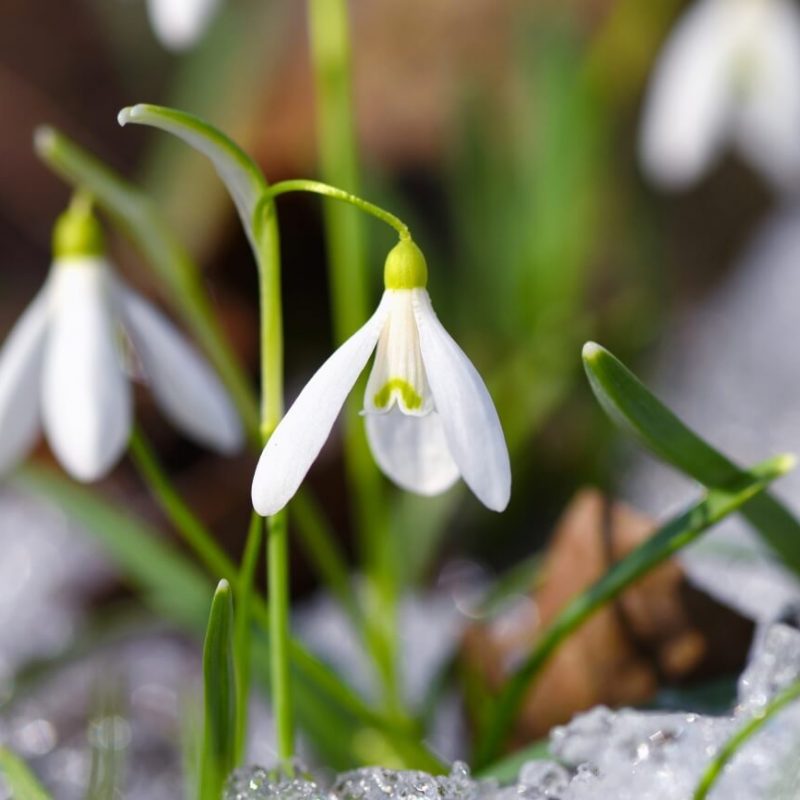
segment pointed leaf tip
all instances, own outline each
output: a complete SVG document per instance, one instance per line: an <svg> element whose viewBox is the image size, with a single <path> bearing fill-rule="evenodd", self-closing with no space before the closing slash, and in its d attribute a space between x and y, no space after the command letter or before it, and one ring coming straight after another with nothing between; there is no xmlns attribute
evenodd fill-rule
<svg viewBox="0 0 800 800"><path fill-rule="evenodd" d="M123 127L132 119L134 110L135 107L129 107L125 107L118 112L117 119L119 125Z"/></svg>
<svg viewBox="0 0 800 800"><path fill-rule="evenodd" d="M585 362L591 360L598 355L605 352L605 348L593 341L590 341L585 343L582 349L582 357Z"/></svg>
<svg viewBox="0 0 800 800"><path fill-rule="evenodd" d="M797 458L795 454L791 453L785 453L787 454L782 454L776 458L776 470L781 474L785 474L795 469L797 462Z"/></svg>
<svg viewBox="0 0 800 800"><path fill-rule="evenodd" d="M41 156L51 151L56 141L57 135L56 131L51 127L47 125L38 126L34 131L33 138L33 144L35 152Z"/></svg>
<svg viewBox="0 0 800 800"><path fill-rule="evenodd" d="M221 579L218 584L215 591L215 595L218 595L230 592L230 585L227 579Z"/></svg>

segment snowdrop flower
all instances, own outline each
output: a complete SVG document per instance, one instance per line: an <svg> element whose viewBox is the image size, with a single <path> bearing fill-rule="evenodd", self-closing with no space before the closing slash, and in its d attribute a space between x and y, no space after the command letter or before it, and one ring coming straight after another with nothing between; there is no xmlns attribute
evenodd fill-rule
<svg viewBox="0 0 800 800"><path fill-rule="evenodd" d="M158 38L167 49L178 51L191 47L204 33L219 4L219 0L147 0L147 6L152 26Z"/></svg>
<svg viewBox="0 0 800 800"><path fill-rule="evenodd" d="M639 151L647 174L658 183L675 188L690 185L718 159L725 145L731 143L778 188L793 188L800 179L800 13L793 0L700 0L681 18L658 59L646 99Z"/></svg>
<svg viewBox="0 0 800 800"><path fill-rule="evenodd" d="M511 479L508 453L498 416L484 383L469 360L443 327L433 311L427 289L427 268L423 254L411 240L404 239L388 255L385 267L385 292L374 315L327 360L306 385L269 440L259 460L252 488L253 504L258 513L267 517L282 509L293 496L325 442L346 399L373 352L377 351L366 389L363 412L369 444L380 469L401 488L423 495L435 495L448 489L460 476L487 508L502 512L509 500Z"/></svg>
<svg viewBox="0 0 800 800"><path fill-rule="evenodd" d="M126 447L132 424L131 392L121 356L121 343L129 345L162 411L181 430L194 439L223 453L236 451L244 437L238 417L221 383L198 353L156 308L124 284L105 261L101 228L85 202L75 202L59 220L54 230L54 261L47 282L9 334L0 353L0 476L28 454L42 428L56 457L72 477L86 482L98 479L110 470Z"/></svg>

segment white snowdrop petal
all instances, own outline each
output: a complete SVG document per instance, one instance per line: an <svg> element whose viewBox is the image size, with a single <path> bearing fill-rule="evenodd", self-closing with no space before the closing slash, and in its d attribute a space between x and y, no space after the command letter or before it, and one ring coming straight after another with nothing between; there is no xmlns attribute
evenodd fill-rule
<svg viewBox="0 0 800 800"><path fill-rule="evenodd" d="M431 305L427 290L414 290L415 312L418 326L421 352L436 408L440 416L449 450L464 480L481 502L492 510L501 511L507 506L510 496L511 478L509 458L504 436L496 410L486 387L474 366L440 323Z"/></svg>
<svg viewBox="0 0 800 800"><path fill-rule="evenodd" d="M450 453L439 414L435 411L423 416L406 415L395 405L388 413L366 413L365 418L367 437L374 458L383 472L401 488L421 495L432 496L444 492L458 480L460 473Z"/></svg>
<svg viewBox="0 0 800 800"><path fill-rule="evenodd" d="M48 289L47 284L22 315L10 332L0 351L0 476L12 468L26 455L35 442L39 429L40 412L39 393L43 349L48 319Z"/></svg>
<svg viewBox="0 0 800 800"><path fill-rule="evenodd" d="M666 186L681 187L692 183L720 153L730 116L733 99L732 74L734 51L737 43L735 21L730 18L736 10L730 0L699 0L680 19L658 58L647 92L640 135L640 156L646 171L653 180Z"/></svg>
<svg viewBox="0 0 800 800"><path fill-rule="evenodd" d="M118 330L114 318L112 288L107 268L101 260L85 257L55 264L50 279L50 321L44 355L42 393L43 424L50 446L65 469L78 480L91 481L101 477L111 469L126 447L131 425L131 399L129 386L120 366L117 345Z"/></svg>
<svg viewBox="0 0 800 800"><path fill-rule="evenodd" d="M284 507L295 493L326 440L346 398L375 348L387 314L390 300L385 294L377 310L364 326L339 347L319 369L306 385L270 438L259 460L252 487L252 500L255 511L264 516L272 515Z"/></svg>
<svg viewBox="0 0 800 800"><path fill-rule="evenodd" d="M222 453L234 453L243 445L243 431L237 412L221 382L208 363L163 314L146 300L117 279L115 283L116 295L123 322L139 359L152 392L160 408L173 424L191 438Z"/></svg>
<svg viewBox="0 0 800 800"><path fill-rule="evenodd" d="M147 0L147 6L152 26L158 38L165 47L176 51L188 48L196 42L205 31L218 5L218 0Z"/></svg>
<svg viewBox="0 0 800 800"><path fill-rule="evenodd" d="M789 189L796 188L800 179L800 70L800 12L792 0L773 0L756 9L762 13L751 27L752 40L750 51L743 55L744 62L741 66L741 107L736 119L737 142L750 161L763 172L777 188Z"/></svg>

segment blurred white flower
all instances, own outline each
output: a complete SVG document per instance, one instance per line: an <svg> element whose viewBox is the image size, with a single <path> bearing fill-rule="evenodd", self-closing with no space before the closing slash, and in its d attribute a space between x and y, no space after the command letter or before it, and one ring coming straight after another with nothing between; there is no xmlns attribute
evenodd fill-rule
<svg viewBox="0 0 800 800"><path fill-rule="evenodd" d="M11 331L0 352L0 476L28 454L42 428L56 457L74 478L84 481L96 480L110 470L126 447L132 424L132 397L122 358L123 344L129 344L162 411L177 427L192 438L222 453L230 453L242 446L243 434L239 418L223 386L206 362L157 309L121 281L102 257L98 224L89 215L75 224L72 210L67 212L56 227L55 259L47 282Z"/></svg>
<svg viewBox="0 0 800 800"><path fill-rule="evenodd" d="M152 26L158 38L166 48L177 51L189 48L203 35L217 9L220 0L147 0L147 7Z"/></svg>
<svg viewBox="0 0 800 800"><path fill-rule="evenodd" d="M800 11L792 0L699 0L678 22L657 61L645 103L639 150L646 171L652 179L666 186L678 188L691 184L720 157L725 145L732 144L779 189L791 189L800 183Z"/></svg>
<svg viewBox="0 0 800 800"><path fill-rule="evenodd" d="M253 506L263 516L274 514L289 502L322 448L343 405L373 351L377 351L366 389L364 409L367 436L373 454L382 471L402 488L423 495L436 495L448 489L460 476L485 506L501 512L509 501L511 477L508 454L500 422L487 389L471 362L439 322L426 291L427 270L424 257L414 243L405 239L390 252L386 262L384 295L375 313L364 326L339 347L308 382L267 443L259 461L252 488Z"/></svg>

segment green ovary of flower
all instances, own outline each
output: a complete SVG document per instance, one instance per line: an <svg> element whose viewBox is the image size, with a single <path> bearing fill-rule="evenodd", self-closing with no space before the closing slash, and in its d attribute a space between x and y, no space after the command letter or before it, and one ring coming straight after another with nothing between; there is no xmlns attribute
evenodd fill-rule
<svg viewBox="0 0 800 800"><path fill-rule="evenodd" d="M384 278L385 288L389 290L397 290L423 288L427 285L428 270L424 255L417 245L410 239L403 239L390 251L386 259L384 271Z"/></svg>
<svg viewBox="0 0 800 800"><path fill-rule="evenodd" d="M78 195L73 201L66 211L59 216L54 227L52 245L53 255L56 260L61 259L87 257L99 257L105 254L105 245L103 231L99 222L92 212L91 203L86 197Z"/></svg>
<svg viewBox="0 0 800 800"><path fill-rule="evenodd" d="M401 378L393 378L386 382L382 388L375 394L373 399L376 407L381 408L387 408L391 402L393 394L396 392L400 394L405 408L412 411L420 409L423 403L423 399L409 382Z"/></svg>

